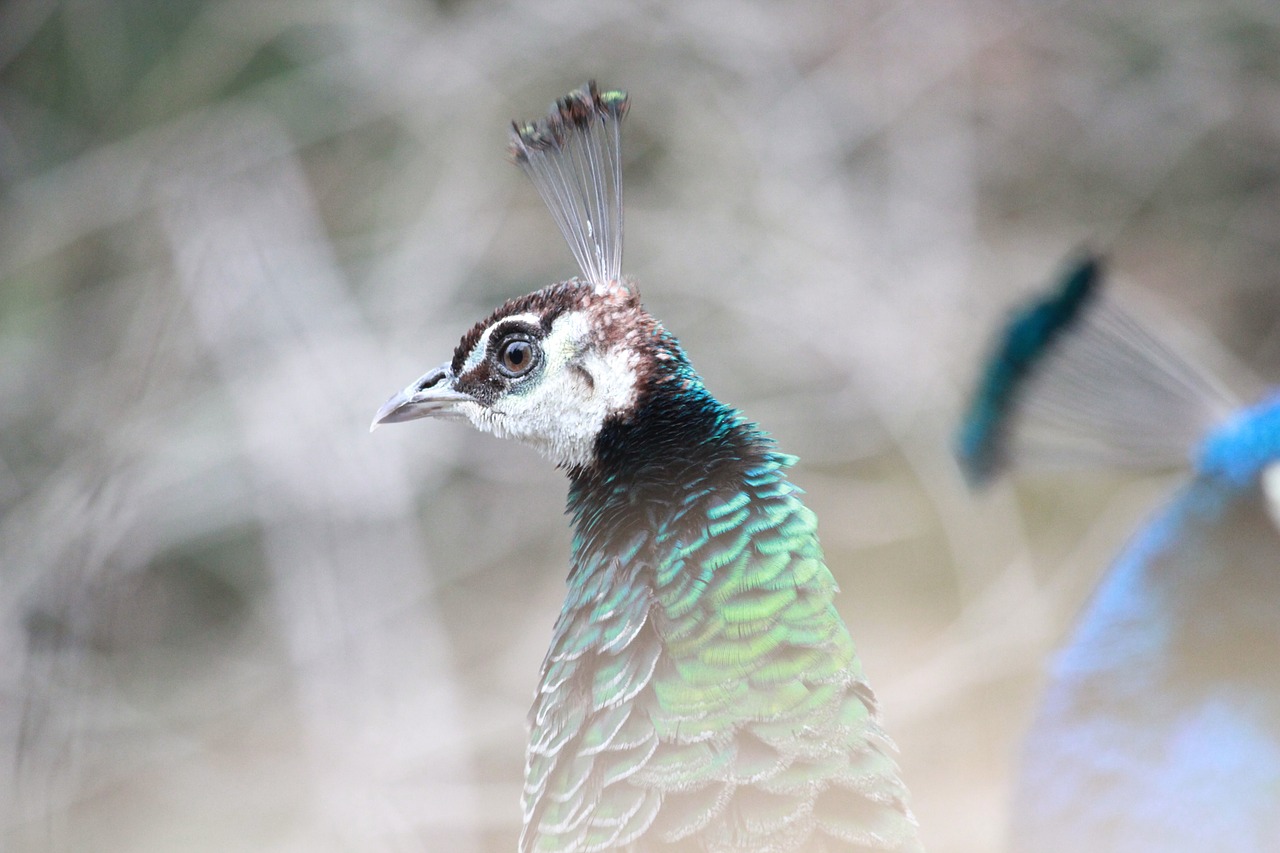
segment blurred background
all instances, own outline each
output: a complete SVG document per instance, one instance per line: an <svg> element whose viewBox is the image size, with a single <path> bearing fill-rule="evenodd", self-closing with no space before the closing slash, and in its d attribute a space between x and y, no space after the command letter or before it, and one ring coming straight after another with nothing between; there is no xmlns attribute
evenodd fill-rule
<svg viewBox="0 0 1280 853"><path fill-rule="evenodd" d="M802 460L793 477L808 492L852 630L900 751L926 841L938 853L997 849L1004 829L1009 771L1049 654L1114 553L1175 480L1110 472L1032 473L970 498L949 455L950 436L990 330L1083 244L1109 251L1120 297L1248 397L1280 372L1280 6L1267 2L1035 2L1031 0L600 2L133 0L11 0L0 8L0 846L6 850L502 851L515 849L526 709L563 590L569 540L562 477L531 451L448 424L424 422L367 433L372 412L392 393L448 356L461 333L503 299L576 273L569 253L527 180L505 161L506 128L590 77L633 94L625 142L629 273L721 398L741 407Z"/></svg>

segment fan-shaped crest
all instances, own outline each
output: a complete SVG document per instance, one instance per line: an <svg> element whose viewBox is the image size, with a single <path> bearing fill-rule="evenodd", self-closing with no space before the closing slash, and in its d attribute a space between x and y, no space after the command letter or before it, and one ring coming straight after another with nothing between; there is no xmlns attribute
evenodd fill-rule
<svg viewBox="0 0 1280 853"><path fill-rule="evenodd" d="M625 91L599 91L594 80L555 102L546 117L533 123L513 123L510 150L515 161L528 174L565 237L585 278L598 287L620 280L623 230L620 127L630 105Z"/></svg>

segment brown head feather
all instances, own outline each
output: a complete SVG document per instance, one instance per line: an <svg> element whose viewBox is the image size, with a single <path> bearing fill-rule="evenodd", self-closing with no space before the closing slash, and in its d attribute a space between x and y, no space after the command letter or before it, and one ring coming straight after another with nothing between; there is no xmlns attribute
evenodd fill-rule
<svg viewBox="0 0 1280 853"><path fill-rule="evenodd" d="M561 314L572 310L590 311L597 344L605 349L624 346L637 353L643 365L650 357L646 340L657 340L655 333L662 327L642 306L636 289L628 283L616 283L603 290L581 279L571 279L507 301L466 332L455 349L451 364L452 372L457 375L487 329L503 318L524 314L536 315L543 330L548 331Z"/></svg>

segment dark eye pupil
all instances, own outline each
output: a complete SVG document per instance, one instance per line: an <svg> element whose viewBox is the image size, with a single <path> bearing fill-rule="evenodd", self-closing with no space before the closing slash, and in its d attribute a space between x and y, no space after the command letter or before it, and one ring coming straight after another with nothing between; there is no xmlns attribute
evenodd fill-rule
<svg viewBox="0 0 1280 853"><path fill-rule="evenodd" d="M514 341L507 344L502 351L503 366L513 372L519 372L527 368L530 360L531 350L530 344L525 341Z"/></svg>

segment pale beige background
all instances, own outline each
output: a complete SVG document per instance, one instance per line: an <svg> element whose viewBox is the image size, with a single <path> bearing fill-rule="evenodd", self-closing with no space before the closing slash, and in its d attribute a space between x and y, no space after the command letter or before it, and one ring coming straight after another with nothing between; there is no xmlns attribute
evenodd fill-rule
<svg viewBox="0 0 1280 853"><path fill-rule="evenodd" d="M927 842L938 853L994 850L1002 834L1010 764L1048 653L1114 551L1172 481L1103 473L1026 475L975 502L965 494L946 446L988 329L1082 242L1111 249L1120 292L1244 391L1279 378L1280 12L1269 2L696 2L254 2L30 1L0 7L0 805L0 847L19 850L514 850L526 706L562 589L568 542L561 477L532 453L448 424L418 423L367 434L368 418L389 394L448 355L461 332L500 300L574 273L571 258L526 180L504 160L506 122L539 115L551 99L590 76L633 93L626 143L627 270L722 398L742 407L803 459L794 477L808 491L854 635L897 741Z"/></svg>

